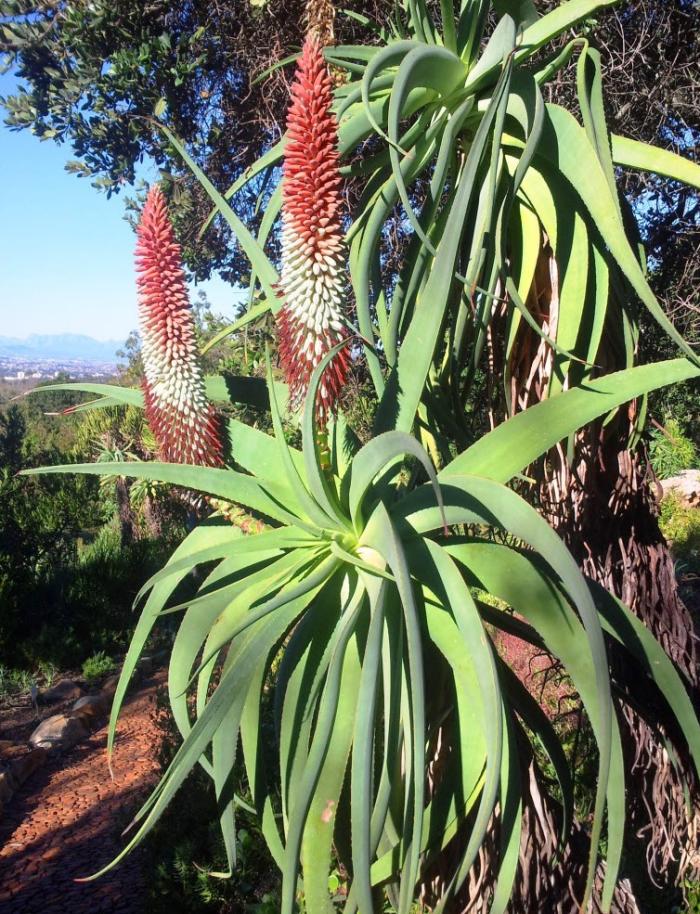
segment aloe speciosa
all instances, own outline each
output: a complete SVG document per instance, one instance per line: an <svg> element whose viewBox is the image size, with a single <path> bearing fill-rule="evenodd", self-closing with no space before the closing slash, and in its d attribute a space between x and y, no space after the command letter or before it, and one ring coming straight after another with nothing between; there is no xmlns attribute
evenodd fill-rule
<svg viewBox="0 0 700 914"><path fill-rule="evenodd" d="M506 910L517 870L523 819L522 747L536 741L552 763L562 801L561 843L567 842L573 816L572 771L558 736L541 707L500 657L493 643L499 629L547 651L562 663L589 717L598 749L598 779L590 832L590 859L578 902L584 910L590 900L604 823L608 866L599 904L609 908L617 880L624 836L626 778L605 646L612 643L638 671L640 708L650 694L666 703L694 760L700 763L700 728L681 677L650 633L619 600L586 580L560 538L509 484L541 455L591 421L660 386L700 375L697 362L658 306L627 233L613 178L615 163L650 168L698 183L700 170L677 157L613 137L611 147L600 104L598 62L585 40L576 38L551 60L543 50L549 41L608 3L572 0L540 19L528 2L441 2L440 26L423 3L411 0L383 46L326 49L326 60L350 75L334 94L342 173L366 177L366 188L345 234L357 325L334 313L337 289L319 263L339 271L340 244L324 262L315 245L331 224L322 210L308 234L288 236L281 278L263 250L284 201L283 187L271 196L260 236L254 239L225 198L192 166L252 261L251 308L230 331L272 310L287 335L282 354L295 405L299 380L289 356L302 324L317 336L305 381L301 451L284 440L282 389L268 368L268 400L275 436L233 419L228 425L229 467L152 462L56 467L41 472L119 473L170 483L241 505L266 520L265 529L247 537L216 514L195 528L138 597L145 601L115 698L109 744L130 678L151 631L164 614L182 613L170 660L168 695L184 743L136 820L125 854L147 834L197 763L213 777L230 869L234 869L236 808L257 812L272 856L282 871L281 912L290 914L300 891L310 914L329 911L328 874L337 858L349 875L345 909L370 914L387 900L399 914L411 911L422 878L436 860L450 861L433 908L451 911L487 835L497 835L487 906L495 912ZM549 396L475 441L464 412L497 310L508 312L510 340L524 321L545 341L556 363ZM690 357L595 377L601 335L613 325L632 353L634 324L622 301L635 294ZM378 402L375 436L362 446L333 402L351 347L366 359ZM557 258L561 294L558 326L542 328L526 306L545 236ZM581 56L580 96L583 126L563 109L543 102L541 88L578 50ZM385 230L398 202L403 204L410 241L399 275L385 275ZM212 399L261 397L257 381L206 379L204 388ZM296 128L241 180L273 170L302 134ZM143 402L140 392L90 385L107 402ZM239 798L233 788L242 764L251 795ZM336 185L319 161L320 191ZM493 11L501 18L487 39L484 31ZM197 592L180 599L199 568ZM310 97L315 118L325 109Z"/></svg>

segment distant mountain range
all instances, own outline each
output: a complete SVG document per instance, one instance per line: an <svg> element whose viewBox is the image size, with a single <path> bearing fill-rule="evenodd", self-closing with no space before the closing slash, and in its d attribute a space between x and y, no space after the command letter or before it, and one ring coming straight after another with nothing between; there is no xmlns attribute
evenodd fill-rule
<svg viewBox="0 0 700 914"><path fill-rule="evenodd" d="M41 335L33 334L24 339L0 336L0 357L8 357L34 359L61 359L116 363L116 351L123 346L123 341L115 340L101 341L84 335L74 334Z"/></svg>

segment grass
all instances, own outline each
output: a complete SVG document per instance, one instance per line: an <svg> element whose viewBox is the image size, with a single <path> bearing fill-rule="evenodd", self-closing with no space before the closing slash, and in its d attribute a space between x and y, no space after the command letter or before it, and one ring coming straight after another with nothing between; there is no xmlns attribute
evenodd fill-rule
<svg viewBox="0 0 700 914"><path fill-rule="evenodd" d="M33 683L42 688L48 688L56 678L58 670L54 664L46 662L39 662L34 669L15 669L0 665L0 699L28 692Z"/></svg>

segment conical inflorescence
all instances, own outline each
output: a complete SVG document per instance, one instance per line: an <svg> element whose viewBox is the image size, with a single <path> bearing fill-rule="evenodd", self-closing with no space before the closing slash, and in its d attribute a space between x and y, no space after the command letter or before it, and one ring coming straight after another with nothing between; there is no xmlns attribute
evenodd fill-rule
<svg viewBox="0 0 700 914"><path fill-rule="evenodd" d="M215 466L223 465L221 438L217 416L206 395L196 342L194 322L181 261L181 251L174 234L163 195L159 186L150 189L137 230L136 263L144 376L143 384L146 417L158 444L161 459L171 462Z"/></svg>
<svg viewBox="0 0 700 914"><path fill-rule="evenodd" d="M287 120L287 141L284 156L281 294L285 302L277 317L280 359L290 391L290 404L297 407L305 396L313 370L330 350L348 336L343 318L344 284L344 251L341 221L341 180L338 167L337 122L331 110L332 82L317 37L311 32L305 42L291 90L292 97ZM318 393L316 406L318 423L323 426L333 412L348 373L349 355L345 346L334 357L324 373Z"/></svg>

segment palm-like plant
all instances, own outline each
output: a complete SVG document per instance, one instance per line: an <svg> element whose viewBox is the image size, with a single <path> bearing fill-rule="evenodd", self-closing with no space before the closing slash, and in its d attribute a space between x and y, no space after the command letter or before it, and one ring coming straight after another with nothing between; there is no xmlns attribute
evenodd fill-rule
<svg viewBox="0 0 700 914"><path fill-rule="evenodd" d="M275 438L237 421L228 424L233 469L153 463L59 467L48 471L119 472L180 485L244 506L268 519L268 529L247 537L215 516L195 529L139 596L147 597L115 698L111 733L139 653L162 613L184 612L170 661L168 692L184 744L138 817L126 852L146 835L197 762L212 774L230 866L235 866L235 809L242 804L258 812L270 851L283 873L282 912L292 912L301 874L307 911L328 910L328 873L335 853L352 875L346 907L366 914L379 908L380 889L400 914L410 911L422 875L445 850L454 852L435 909L448 910L465 883L486 833L498 824L490 910L505 911L516 873L522 826L521 746L538 740L556 772L564 810L561 839L566 842L573 814L572 777L567 758L547 716L494 650L494 627L547 650L565 667L589 716L598 749L598 779L582 908L590 898L605 815L607 819L607 874L600 903L609 907L619 868L625 820L624 768L605 645L613 642L639 670L636 696L642 710L650 693L666 701L696 762L700 762L700 729L680 676L646 628L614 597L585 580L572 557L545 521L508 484L538 457L594 419L665 383L699 375L698 365L657 304L629 238L614 179L614 164L646 167L700 184L700 169L670 154L609 136L603 117L599 60L584 39L575 39L554 60L544 57L545 44L608 2L572 0L540 19L529 2L464 0L459 11L443 0L440 29L422 1L409 0L405 19L381 47L329 48L325 58L351 75L335 93L341 155L369 149L342 169L366 177L366 188L347 233L358 333L378 400L376 436L361 448L342 415L319 429L314 409L324 374L345 343L328 350L311 374L302 421L303 451L287 446L271 368L267 380ZM464 412L497 310L506 307L510 348L523 321L545 341L551 364L546 397L475 442ZM259 239L253 238L222 195L197 173L252 260L254 305L234 327L285 306L274 267L262 250L283 203L281 190L272 194ZM602 336L618 338L630 366L634 347L636 295L690 357L595 377ZM558 310L555 326L542 327L527 305L545 239L557 264ZM541 88L578 48L582 121L542 99ZM400 201L412 236L399 276L384 273L384 229ZM188 602L172 606L175 589L195 567L213 567ZM208 396L246 399L251 388L209 380ZM281 161L283 139L229 193ZM233 794L232 777L240 752L252 795L246 800ZM138 402L140 392L106 388L102 396ZM262 736L261 721L268 713L275 720L275 744ZM481 590L499 597L513 612L494 608L478 597ZM488 536L492 530L506 530L517 545L503 545ZM501 17L487 41L483 37L492 7ZM442 746L440 772L430 766Z"/></svg>

